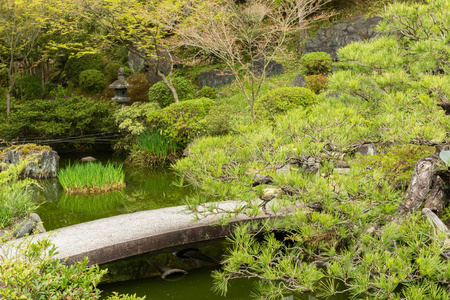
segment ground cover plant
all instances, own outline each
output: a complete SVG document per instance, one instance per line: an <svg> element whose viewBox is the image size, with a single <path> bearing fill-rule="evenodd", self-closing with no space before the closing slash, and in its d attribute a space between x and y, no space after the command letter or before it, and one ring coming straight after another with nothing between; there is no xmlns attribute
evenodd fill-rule
<svg viewBox="0 0 450 300"><path fill-rule="evenodd" d="M405 206L407 178L418 159L433 152L428 146L447 142L450 120L440 106L445 108L450 90L448 78L450 56L446 47L449 25L449 5L447 1L434 0L424 4L407 5L399 3L388 6L383 15L385 19L377 28L385 33L379 40L351 44L339 51L339 60L351 66L329 76L327 90L319 96L317 103L306 109L294 109L276 117L273 124L240 125L236 134L220 137L209 137L197 140L188 157L177 162L174 167L184 179L197 188L198 194L187 199L190 209L199 215L216 212L216 205L205 204L213 200L240 200L239 204L228 212L229 219L239 212L251 215L263 213L269 208L276 213L285 206L295 204L305 207L291 216L264 224L255 232L255 227L241 226L235 230L223 269L214 274L217 290L225 294L233 278L257 278L255 298L279 299L292 292L319 291L324 297L345 292L356 299L449 299L447 288L450 282L448 238L414 208L405 215L400 215L401 207ZM386 149L377 156L362 159L354 153L367 141ZM261 175L271 180L260 182ZM334 97L324 97L334 91ZM339 166L350 165L346 170Z"/></svg>
<svg viewBox="0 0 450 300"><path fill-rule="evenodd" d="M66 192L71 193L91 193L111 191L121 189L125 187L125 176L121 165L116 165L109 162L104 165L102 163L90 162L89 163L70 165L63 169L59 170L57 177Z"/></svg>
<svg viewBox="0 0 450 300"><path fill-rule="evenodd" d="M27 216L36 209L36 205L32 200L32 196L28 189L29 185L34 183L31 179L19 180L20 175L22 171L33 158L30 157L23 160L17 165L10 166L7 170L0 172L0 229L4 229L14 224L15 221L19 219ZM0 165L4 163L0 163Z"/></svg>
<svg viewBox="0 0 450 300"><path fill-rule="evenodd" d="M0 280L4 285L0 290L0 295L7 299L72 299L76 300L93 299L99 299L101 292L97 287L100 279L108 270L102 270L97 266L88 266L89 261L87 256L81 261L69 266L62 261L52 257L57 254L57 250L48 237L36 241L29 238L15 244L1 244L0 247L2 253L0 269ZM122 294L114 294L106 299L130 299L141 300L146 299L134 295Z"/></svg>

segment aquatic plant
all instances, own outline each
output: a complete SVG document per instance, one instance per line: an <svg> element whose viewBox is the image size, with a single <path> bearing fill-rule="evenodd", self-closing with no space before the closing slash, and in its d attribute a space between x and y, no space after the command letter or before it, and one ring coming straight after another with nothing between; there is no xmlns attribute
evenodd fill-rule
<svg viewBox="0 0 450 300"><path fill-rule="evenodd" d="M66 168L59 171L57 177L66 192L71 193L88 193L103 192L121 189L125 187L125 182L124 180L125 176L121 165L115 165L109 162L104 165L100 163L96 163L90 162L90 163L70 165Z"/></svg>
<svg viewBox="0 0 450 300"><path fill-rule="evenodd" d="M144 132L136 138L136 144L132 147L129 159L132 163L147 167L149 166L166 165L174 161L177 156L176 152L177 148L175 143L164 135L163 131L156 128L152 130Z"/></svg>

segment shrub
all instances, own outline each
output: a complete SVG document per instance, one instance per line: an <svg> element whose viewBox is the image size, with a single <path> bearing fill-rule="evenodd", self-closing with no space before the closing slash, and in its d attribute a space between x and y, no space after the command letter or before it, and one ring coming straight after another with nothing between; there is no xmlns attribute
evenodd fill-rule
<svg viewBox="0 0 450 300"><path fill-rule="evenodd" d="M16 165L11 165L4 171L0 172L0 229L3 229L12 224L17 220L30 214L36 208L36 204L32 200L32 196L27 187L35 181L29 179L19 180L19 176L32 159L31 157L22 160Z"/></svg>
<svg viewBox="0 0 450 300"><path fill-rule="evenodd" d="M162 108L166 107L175 102L172 93L162 81L155 83L150 89L148 93L150 102L157 102L160 106ZM175 77L171 79L173 84L177 92L180 101L186 100L194 98L195 90L193 86L190 82L185 79L181 77Z"/></svg>
<svg viewBox="0 0 450 300"><path fill-rule="evenodd" d="M197 92L197 97L199 98L203 98L203 97L211 99L213 99L213 100L217 98L217 90L214 88L208 86L204 86L201 90Z"/></svg>
<svg viewBox="0 0 450 300"><path fill-rule="evenodd" d="M72 80L76 83L78 83L79 77L82 71L89 70L102 70L102 56L99 52L95 54L86 54L80 57L74 56L68 59L65 65L64 70L66 71L66 75L68 79Z"/></svg>
<svg viewBox="0 0 450 300"><path fill-rule="evenodd" d="M264 119L273 120L274 116L280 113L284 113L293 108L301 106L305 107L311 105L317 101L317 96L309 89L301 87L285 87L272 90L267 93L262 97L255 102L255 113L259 119Z"/></svg>
<svg viewBox="0 0 450 300"><path fill-rule="evenodd" d="M300 60L301 67L301 71L303 75L313 75L328 74L331 70L332 63L332 59L330 55L324 52L314 52L307 54L303 55Z"/></svg>
<svg viewBox="0 0 450 300"><path fill-rule="evenodd" d="M314 93L318 94L327 88L327 77L323 75L310 75L306 77L306 87L313 91Z"/></svg>
<svg viewBox="0 0 450 300"><path fill-rule="evenodd" d="M172 104L169 106L159 111L152 112L149 116L149 122L158 126L164 130L165 135L175 142L178 146L183 147L195 138L205 132L205 123L204 118L208 113L214 104L213 100L206 98L198 98L200 99L195 99Z"/></svg>
<svg viewBox="0 0 450 300"><path fill-rule="evenodd" d="M114 115L116 122L118 125L120 130L126 131L132 135L139 135L143 134L148 126L147 121L148 115L153 112L160 109L158 103L142 103L136 102L129 106L125 107L125 109L121 110L117 110Z"/></svg>
<svg viewBox="0 0 450 300"><path fill-rule="evenodd" d="M15 97L19 99L31 100L42 96L44 91L42 85L42 81L39 77L35 76L26 75L18 77L15 85L14 92Z"/></svg>
<svg viewBox="0 0 450 300"><path fill-rule="evenodd" d="M13 106L9 119L0 114L0 128L0 136L5 139L11 139L19 137L25 138L27 137L47 139L61 137L82 137L86 135L97 134L104 132L112 132L118 130L112 117L114 104L95 101L80 96L67 98L57 98L54 100L43 100L27 101L21 104Z"/></svg>
<svg viewBox="0 0 450 300"><path fill-rule="evenodd" d="M57 254L57 250L47 237L33 242L30 238L19 243L19 245L2 246L2 253L12 252L15 254L12 258L2 257L0 267L0 281L6 285L0 290L0 294L6 299L98 299L100 295L100 290L96 288L100 280L101 276L108 271L102 270L97 266L88 267L89 260L86 256L82 261L69 266L59 259L50 258Z"/></svg>
<svg viewBox="0 0 450 300"><path fill-rule="evenodd" d="M105 78L104 74L100 71L93 69L89 69L81 72L79 76L79 82L80 86L90 91L94 92L98 92L102 90L104 88L105 84Z"/></svg>
<svg viewBox="0 0 450 300"><path fill-rule="evenodd" d="M124 180L125 176L121 165L116 166L108 162L106 165L90 162L75 165L59 170L57 177L65 191L71 193L87 193L102 192L120 189L125 187L125 182Z"/></svg>
<svg viewBox="0 0 450 300"><path fill-rule="evenodd" d="M230 120L230 116L233 115L232 106L225 104L220 105L216 105L212 107L208 114L205 118L205 128L207 135L213 136L224 135L230 131L231 127Z"/></svg>

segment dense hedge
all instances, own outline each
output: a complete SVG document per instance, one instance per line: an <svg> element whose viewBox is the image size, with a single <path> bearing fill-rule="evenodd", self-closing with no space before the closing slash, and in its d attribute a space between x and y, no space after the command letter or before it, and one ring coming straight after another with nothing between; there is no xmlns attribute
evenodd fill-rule
<svg viewBox="0 0 450 300"><path fill-rule="evenodd" d="M100 92L105 86L105 77L103 73L101 71L93 69L89 69L81 72L79 78L79 82L80 86L89 91L94 92Z"/></svg>
<svg viewBox="0 0 450 300"><path fill-rule="evenodd" d="M103 103L85 98L81 96L66 98L58 98L54 100L39 100L27 101L21 104L13 105L10 118L6 118L6 112L0 111L0 139L27 138L51 138L80 136L103 132L109 132L117 130L113 117L113 103Z"/></svg>
<svg viewBox="0 0 450 300"><path fill-rule="evenodd" d="M317 96L309 89L302 87L285 87L272 90L267 93L262 97L255 102L255 113L258 119L264 119L273 120L276 114L284 113L293 108L301 106L305 107L311 105L317 101Z"/></svg>
<svg viewBox="0 0 450 300"><path fill-rule="evenodd" d="M312 52L314 53L309 53L302 56L300 60L302 74L306 76L309 75L320 75L327 74L331 72L332 62L332 58L328 53L322 52Z"/></svg>

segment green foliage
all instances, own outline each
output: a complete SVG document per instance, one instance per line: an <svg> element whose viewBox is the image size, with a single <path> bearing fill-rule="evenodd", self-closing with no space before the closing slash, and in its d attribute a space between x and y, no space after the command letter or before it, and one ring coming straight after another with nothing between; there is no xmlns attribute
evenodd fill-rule
<svg viewBox="0 0 450 300"><path fill-rule="evenodd" d="M100 71L102 68L102 56L100 52L95 54L87 54L80 56L73 56L69 58L64 67L66 74L67 78L78 84L81 72L88 70L96 70Z"/></svg>
<svg viewBox="0 0 450 300"><path fill-rule="evenodd" d="M136 144L132 147L130 155L128 159L133 163L144 167L155 166L164 166L174 161L177 156L176 153L177 147L175 143L165 136L162 130L155 128L149 131L145 131L137 137Z"/></svg>
<svg viewBox="0 0 450 300"><path fill-rule="evenodd" d="M175 101L171 92L167 86L161 81L155 84L149 89L148 93L150 102L157 102L161 108L165 108L171 104ZM180 101L191 99L193 99L195 94L195 89L193 85L187 80L181 77L173 77L172 80L173 85L177 92Z"/></svg>
<svg viewBox="0 0 450 300"><path fill-rule="evenodd" d="M123 109L115 111L114 117L119 127L119 129L125 131L134 136L138 136L144 133L149 124L147 122L148 116L155 111L161 110L158 104L150 102L144 103L135 102L131 106L127 106Z"/></svg>
<svg viewBox="0 0 450 300"><path fill-rule="evenodd" d="M293 108L282 115L274 116L273 126L237 126L234 135L200 138L190 149L190 155L174 164L174 169L197 188L198 194L187 199L186 203L197 216L215 212L216 207L206 204L212 197L216 200L239 200L240 204L227 210L229 220L237 213L255 215L269 209L285 209L294 203L307 208L266 227L237 228L232 239L232 244L221 271L214 274L217 289L224 294L232 278L256 277L261 279L256 286L255 298L279 299L285 293L312 289L324 296L335 295L346 289L349 298L366 299L449 299L449 293L446 289L450 276L447 254L449 250L448 237L439 233L417 212L400 219L396 211L404 203L405 189L416 161L434 152L431 147L421 146L446 142L450 120L437 105L450 97L450 57L446 47L450 13L448 0L431 0L428 5L396 3L387 8L379 30L401 32L397 35L385 35L376 40L351 44L339 50L339 58L345 65L329 77L327 92L338 92L338 97L326 98L323 93L317 97L320 101L306 110ZM269 187L264 184L251 188L255 181L255 174L270 175L273 179L270 188L286 192L269 201L258 202ZM318 277L306 278L299 275L285 279L284 274L296 274L295 267L314 272L315 261L327 264ZM352 156L362 142L375 142L382 153L374 156ZM305 160L312 158L320 163L315 170L305 166ZM352 168L345 170L333 168L346 160ZM290 265L291 260L297 260L297 265ZM448 209L443 213L448 217Z"/></svg>
<svg viewBox="0 0 450 300"><path fill-rule="evenodd" d="M13 106L11 115L9 119L0 116L0 137L7 139L11 139L19 137L27 137L48 139L49 138L82 136L104 132L111 132L116 131L116 126L112 118L113 108L111 103L103 103L78 96L79 97L57 98L53 100L39 100L29 101Z"/></svg>
<svg viewBox="0 0 450 300"><path fill-rule="evenodd" d="M284 113L291 109L301 106L302 107L307 107L317 102L317 96L310 90L306 88L300 87L285 87L271 90L258 100L255 104L255 112L259 119L266 119L273 120L276 114Z"/></svg>
<svg viewBox="0 0 450 300"><path fill-rule="evenodd" d="M197 97L200 98L206 98L213 99L213 100L217 98L217 90L208 86L204 86L201 90L197 92Z"/></svg>
<svg viewBox="0 0 450 300"><path fill-rule="evenodd" d="M131 69L128 67L124 65L119 61L110 61L105 67L104 71L106 79L108 84L113 82L118 79L118 72L119 68L123 68L125 72L125 77L129 76L131 73Z"/></svg>
<svg viewBox="0 0 450 300"><path fill-rule="evenodd" d="M163 129L165 135L173 141L180 147L184 147L186 145L196 137L203 134L205 129L204 119L214 104L213 100L206 98L198 98L200 99L195 99L172 104L159 111L155 111L149 115L149 122L158 126Z"/></svg>
<svg viewBox="0 0 450 300"><path fill-rule="evenodd" d="M89 162L74 165L70 165L67 167L58 171L58 179L65 191L71 193L89 193L102 192L120 189L125 187L125 176L121 165L117 166L109 162L105 165L99 163Z"/></svg>
<svg viewBox="0 0 450 300"><path fill-rule="evenodd" d="M33 100L43 96L44 92L42 85L42 80L36 76L26 75L18 77L14 89L14 96L20 99L29 100Z"/></svg>
<svg viewBox="0 0 450 300"><path fill-rule="evenodd" d="M100 290L96 288L100 280L101 276L105 274L108 270L102 270L97 266L88 267L89 258L85 257L82 261L69 266L65 265L63 261L51 257L57 254L57 250L55 246L51 244L50 239L42 238L37 241L33 241L29 239L24 240L17 245L2 245L2 252L10 254L12 256L3 256L0 266L0 281L7 285L0 290L0 295L7 299L88 299L98 299L100 295Z"/></svg>
<svg viewBox="0 0 450 300"><path fill-rule="evenodd" d="M331 56L324 52L312 52L314 53L309 53L302 56L300 60L301 68L301 73L306 76L309 75L325 75L331 72L332 60Z"/></svg>
<svg viewBox="0 0 450 300"><path fill-rule="evenodd" d="M407 187L411 178L416 162L421 159L434 153L435 151L434 147L415 145L407 145L397 145L390 148L385 152L380 154L375 155L361 156L357 157L351 165L355 167L361 168L361 176L363 177L372 172L371 170L376 169L383 178L392 184L395 188L403 188Z"/></svg>
<svg viewBox="0 0 450 300"><path fill-rule="evenodd" d="M327 77L323 75L310 75L306 77L306 87L313 91L314 93L319 94L326 89L327 85Z"/></svg>
<svg viewBox="0 0 450 300"><path fill-rule="evenodd" d="M12 224L19 219L27 216L36 209L36 205L32 200L31 192L26 188L35 181L29 179L19 180L20 175L25 167L35 158L29 156L28 158L21 160L18 165L11 165L4 171L0 172L0 229L3 229Z"/></svg>
<svg viewBox="0 0 450 300"><path fill-rule="evenodd" d="M100 92L105 86L105 77L103 73L101 71L93 69L89 69L81 72L79 76L79 82L80 86L91 92Z"/></svg>
<svg viewBox="0 0 450 300"><path fill-rule="evenodd" d="M216 104L210 109L209 113L204 120L205 124L205 128L207 135L211 136L224 135L228 133L231 129L231 125L230 118L233 114L233 111L231 106L227 104Z"/></svg>

